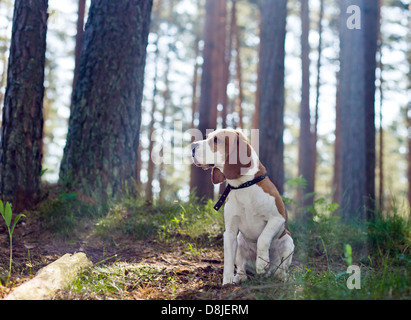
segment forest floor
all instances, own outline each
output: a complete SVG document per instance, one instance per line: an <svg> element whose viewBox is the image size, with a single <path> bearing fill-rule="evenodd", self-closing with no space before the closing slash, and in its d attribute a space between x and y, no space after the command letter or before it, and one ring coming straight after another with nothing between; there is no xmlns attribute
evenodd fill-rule
<svg viewBox="0 0 411 320"><path fill-rule="evenodd" d="M0 299L24 282L34 277L37 271L56 260L67 253L84 252L96 267L90 270L91 274L97 269L104 274L105 280L104 288L97 288L91 283L91 289L80 292L72 291L68 288L57 292L53 299L184 299L217 299L233 289L221 289L223 267L222 262L222 246L216 246L199 250L187 247L180 241L133 240L126 237L117 238L110 243L91 233L84 233L82 238L68 239L57 238L52 232L42 229L40 222L32 221L17 225L13 238L13 271L8 287L0 287ZM1 283L6 284L9 261L8 235L5 227L0 226L0 249ZM96 281L100 281L100 276L96 276Z"/></svg>
<svg viewBox="0 0 411 320"><path fill-rule="evenodd" d="M239 286L221 287L223 272L223 239L224 223L222 213L214 211L211 202L205 206L193 202L158 205L154 206L128 199L100 209L91 201L81 199L73 193L62 192L48 198L36 211L26 213L26 217L19 222L13 234L13 255L11 280L7 283L9 260L8 234L6 227L0 222L0 299L24 282L34 277L37 271L67 253L84 252L93 263L92 267L82 272L73 283L56 293L53 300L128 300L132 299L155 300L286 299L292 300L335 299L411 299L411 222L395 214L378 220L363 230L357 225L345 225L335 216L319 214L309 226L290 221L289 226L296 248L287 283L276 279L249 275L249 279ZM361 267L360 290L348 288L349 274L346 267L351 264ZM323 211L330 207L318 202L318 210Z"/></svg>

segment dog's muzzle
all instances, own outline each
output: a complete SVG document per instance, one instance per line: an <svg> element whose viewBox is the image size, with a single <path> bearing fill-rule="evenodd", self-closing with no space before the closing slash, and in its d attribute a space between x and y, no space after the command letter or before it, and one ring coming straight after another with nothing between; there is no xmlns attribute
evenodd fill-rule
<svg viewBox="0 0 411 320"><path fill-rule="evenodd" d="M199 144L197 143L192 143L191 146L192 152L192 156L193 162L197 167L201 167L204 171L205 170L209 169L215 165L211 164L203 164L198 161L196 157L196 151L199 147Z"/></svg>

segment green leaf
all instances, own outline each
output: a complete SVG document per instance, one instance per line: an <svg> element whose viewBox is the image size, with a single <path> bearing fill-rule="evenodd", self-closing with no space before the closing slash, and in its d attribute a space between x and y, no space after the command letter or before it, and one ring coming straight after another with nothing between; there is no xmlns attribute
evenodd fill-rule
<svg viewBox="0 0 411 320"><path fill-rule="evenodd" d="M332 212L338 209L339 208L339 204L335 203L330 203L332 204L327 205L326 210L330 212Z"/></svg>
<svg viewBox="0 0 411 320"><path fill-rule="evenodd" d="M335 276L335 280L337 280L344 275L348 274L347 273L345 270L344 272L342 272L338 274Z"/></svg>
<svg viewBox="0 0 411 320"><path fill-rule="evenodd" d="M294 179L287 181L287 184L290 186L296 186L296 187L301 189L305 189L307 185L307 183L306 179L303 178L301 174L300 176Z"/></svg>
<svg viewBox="0 0 411 320"><path fill-rule="evenodd" d="M20 214L16 216L12 227L11 230L11 234L12 234L16 225L22 216L23 217L27 217L23 214Z"/></svg>
<svg viewBox="0 0 411 320"><path fill-rule="evenodd" d="M40 175L41 177L49 170L47 168L45 169L41 169L41 173Z"/></svg>
<svg viewBox="0 0 411 320"><path fill-rule="evenodd" d="M9 202L7 202L5 208L4 213L4 217L7 227L10 227L12 216L12 211L11 206Z"/></svg>
<svg viewBox="0 0 411 320"><path fill-rule="evenodd" d="M4 218L4 207L3 202L4 201L0 200L0 212Z"/></svg>
<svg viewBox="0 0 411 320"><path fill-rule="evenodd" d="M352 264L352 249L351 245L347 244L345 244L344 251L344 255L346 259L345 260L348 266L351 266Z"/></svg>
<svg viewBox="0 0 411 320"><path fill-rule="evenodd" d="M304 194L303 198L306 199L311 198L309 197L314 197L316 194L316 192L312 192ZM316 202L314 203L319 204L323 204L321 203L325 202L325 199L321 198L314 201Z"/></svg>

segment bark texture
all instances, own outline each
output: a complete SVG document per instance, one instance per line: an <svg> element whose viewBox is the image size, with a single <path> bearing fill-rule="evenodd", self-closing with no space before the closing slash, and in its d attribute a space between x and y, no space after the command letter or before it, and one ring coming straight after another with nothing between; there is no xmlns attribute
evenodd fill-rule
<svg viewBox="0 0 411 320"><path fill-rule="evenodd" d="M3 201L11 201L14 211L28 209L40 199L40 184L42 155L43 121L44 74L46 41L48 0L27 1L16 0L14 9L13 26L7 77L7 83L0 140L0 193Z"/></svg>
<svg viewBox="0 0 411 320"><path fill-rule="evenodd" d="M341 137L340 152L341 168L339 197L340 203L340 211L345 219L352 221L354 217L362 220L368 216L366 207L371 208L375 195L375 110L375 76L379 13L379 1L371 0L354 1L350 0L341 0L341 12L345 13L350 5L358 5L361 13L361 23L360 28L348 29L344 15L341 20L340 29L341 60L340 77L340 131Z"/></svg>
<svg viewBox="0 0 411 320"><path fill-rule="evenodd" d="M73 99L73 108L69 123L68 135L60 172L60 183L71 184L87 195L103 198L121 195L126 189L130 192L134 191L137 178L137 162L141 116L141 104L143 95L144 71L152 1L147 0L114 1L106 0L92 1L88 20L85 29L78 77Z"/></svg>
<svg viewBox="0 0 411 320"><path fill-rule="evenodd" d="M283 135L284 129L284 69L286 22L287 10L287 0L264 0L262 6L261 48L260 73L259 123L260 137L259 141L260 159L266 168L268 173L280 192L283 193L284 189L284 165L283 161L284 151Z"/></svg>
<svg viewBox="0 0 411 320"><path fill-rule="evenodd" d="M206 0L206 12L204 34L204 40L203 61L201 83L201 94L199 104L199 123L198 128L204 136L211 131L215 130L217 126L217 104L223 103L223 99L226 89L227 83L223 84L224 80L225 59L226 55L226 33L227 15L226 0ZM197 168L193 170L193 185L196 196L204 200L212 199L214 195L214 191L210 176L210 172L201 170Z"/></svg>

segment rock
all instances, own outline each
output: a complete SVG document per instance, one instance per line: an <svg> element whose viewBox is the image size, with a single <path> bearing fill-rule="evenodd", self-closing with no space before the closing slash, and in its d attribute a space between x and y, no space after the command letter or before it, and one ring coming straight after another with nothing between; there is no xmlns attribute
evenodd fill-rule
<svg viewBox="0 0 411 320"><path fill-rule="evenodd" d="M92 264L84 253L77 253L73 255L66 254L54 262L41 269L34 278L26 282L12 291L9 295L4 298L4 300L46 300L51 298L58 289L62 289L75 279L76 276L84 269L92 265Z"/></svg>

